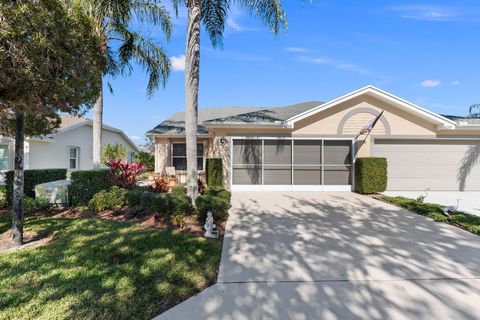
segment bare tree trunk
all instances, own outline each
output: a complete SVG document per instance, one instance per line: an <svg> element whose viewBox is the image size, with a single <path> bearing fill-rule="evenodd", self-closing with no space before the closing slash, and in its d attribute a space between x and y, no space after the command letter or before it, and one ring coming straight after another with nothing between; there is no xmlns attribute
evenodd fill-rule
<svg viewBox="0 0 480 320"><path fill-rule="evenodd" d="M199 68L200 64L200 37L201 15L201 0L188 0L187 6L188 8L188 24L186 44L185 84L186 112L185 122L187 169L187 192L194 202L198 195L197 174L197 135L198 113Z"/></svg>
<svg viewBox="0 0 480 320"><path fill-rule="evenodd" d="M102 135L103 113L103 82L101 77L100 80L100 92L98 97L94 105L93 112L93 164L95 168L101 167L102 147Z"/></svg>
<svg viewBox="0 0 480 320"><path fill-rule="evenodd" d="M19 112L16 116L15 145L15 155L14 172L12 213L13 219L12 228L13 242L15 246L21 246L23 243L23 235L24 213L23 203L24 191L24 118L25 116L23 112Z"/></svg>

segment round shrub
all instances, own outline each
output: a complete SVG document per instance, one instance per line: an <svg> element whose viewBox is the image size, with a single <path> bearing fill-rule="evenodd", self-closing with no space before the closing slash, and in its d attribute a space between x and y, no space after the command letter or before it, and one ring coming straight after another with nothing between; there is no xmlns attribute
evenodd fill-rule
<svg viewBox="0 0 480 320"><path fill-rule="evenodd" d="M206 194L201 196L197 197L196 201L196 205L199 218L202 222L205 222L207 215L208 211L212 212L214 220L225 220L228 216L228 210L230 207L229 201L223 198Z"/></svg>
<svg viewBox="0 0 480 320"><path fill-rule="evenodd" d="M212 196L219 197L224 199L230 202L231 198L231 192L228 191L221 187L211 187L207 189L205 194Z"/></svg>
<svg viewBox="0 0 480 320"><path fill-rule="evenodd" d="M188 215L193 213L194 209L192 205L192 201L190 197L186 195L170 195L169 200L170 200L168 213L171 216L178 214L183 214Z"/></svg>
<svg viewBox="0 0 480 320"><path fill-rule="evenodd" d="M114 186L107 190L103 190L95 194L91 200L90 200L88 205L89 209L98 212L109 209L119 209L125 204L126 190L118 187Z"/></svg>
<svg viewBox="0 0 480 320"><path fill-rule="evenodd" d="M145 209L151 212L157 212L164 213L168 212L170 205L170 198L168 194L162 193L148 192L144 192L141 197L140 206Z"/></svg>
<svg viewBox="0 0 480 320"><path fill-rule="evenodd" d="M126 197L126 201L129 206L139 206L141 203L142 196L144 192L145 191L139 190L129 190L128 192L127 190L125 197Z"/></svg>
<svg viewBox="0 0 480 320"><path fill-rule="evenodd" d="M171 188L171 194L177 196L187 195L186 194L186 188L183 186L178 186Z"/></svg>

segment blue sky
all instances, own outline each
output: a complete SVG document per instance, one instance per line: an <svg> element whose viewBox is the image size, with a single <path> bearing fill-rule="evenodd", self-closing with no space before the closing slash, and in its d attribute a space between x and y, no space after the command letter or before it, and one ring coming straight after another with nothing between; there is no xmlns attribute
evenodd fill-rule
<svg viewBox="0 0 480 320"><path fill-rule="evenodd" d="M311 3L284 0L289 25L287 31L276 38L256 19L240 8L232 7L222 49L213 49L206 34L202 33L201 54L201 66L199 108L229 106L279 106L311 100L326 101L366 85L371 84L438 113L466 115L469 105L480 102L479 60L480 4L476 1L410 2L386 1L315 1ZM165 88L160 88L150 99L144 94L148 76L137 66L129 78L106 79L113 85L114 95L105 90L105 123L122 129L138 143L142 143L144 134L171 114L184 109L184 86L182 64L186 27L186 13L184 8L174 20L174 33L170 43L165 44L174 68ZM152 37L162 41L157 30L143 29Z"/></svg>

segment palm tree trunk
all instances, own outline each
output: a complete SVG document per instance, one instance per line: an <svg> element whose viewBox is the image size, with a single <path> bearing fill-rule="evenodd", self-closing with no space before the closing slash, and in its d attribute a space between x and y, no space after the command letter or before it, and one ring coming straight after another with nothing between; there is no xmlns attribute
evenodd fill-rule
<svg viewBox="0 0 480 320"><path fill-rule="evenodd" d="M103 82L101 77L100 80L100 92L98 97L94 105L93 112L93 162L94 168L98 168L101 166L102 148L102 134L103 112Z"/></svg>
<svg viewBox="0 0 480 320"><path fill-rule="evenodd" d="M194 202L198 194L197 176L197 134L198 112L199 69L200 63L200 37L201 15L201 0L188 0L187 6L188 8L188 25L186 43L185 83L186 111L185 123L187 168L187 192Z"/></svg>
<svg viewBox="0 0 480 320"><path fill-rule="evenodd" d="M21 246L23 243L23 235L24 213L23 203L24 191L24 118L25 116L23 112L18 112L16 116L15 145L15 158L14 171L13 194L13 207L12 205L13 217L12 230L13 242L15 246Z"/></svg>

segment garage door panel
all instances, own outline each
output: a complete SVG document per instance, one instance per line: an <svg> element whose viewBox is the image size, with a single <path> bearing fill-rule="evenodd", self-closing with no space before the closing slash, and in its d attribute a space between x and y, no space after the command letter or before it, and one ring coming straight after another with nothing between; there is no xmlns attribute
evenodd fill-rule
<svg viewBox="0 0 480 320"><path fill-rule="evenodd" d="M478 164L466 165L465 156L470 148L479 146L473 142L468 141L408 140L403 141L402 140L375 140L372 153L375 156L387 158L388 164L388 190L422 190L429 188L432 190L468 190L473 191L480 190L480 167Z"/></svg>

